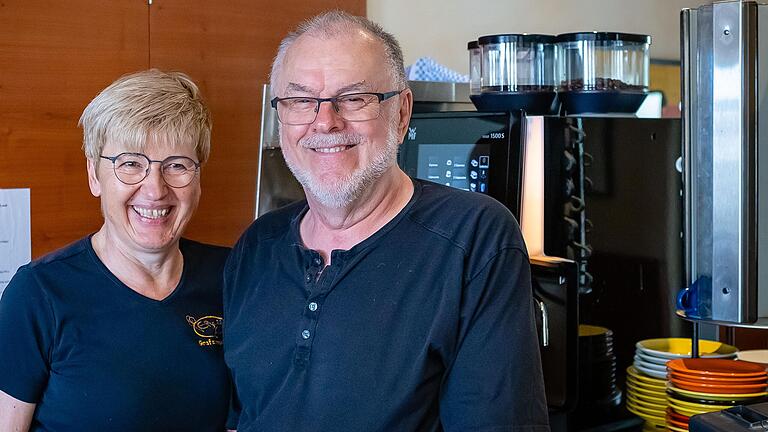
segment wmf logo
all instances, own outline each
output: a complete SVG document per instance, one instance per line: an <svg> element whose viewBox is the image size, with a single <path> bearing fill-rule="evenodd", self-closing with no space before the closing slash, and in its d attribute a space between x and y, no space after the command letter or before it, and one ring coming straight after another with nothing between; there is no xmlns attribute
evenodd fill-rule
<svg viewBox="0 0 768 432"><path fill-rule="evenodd" d="M415 140L416 138L416 127L409 127L408 130L408 139L411 140Z"/></svg>

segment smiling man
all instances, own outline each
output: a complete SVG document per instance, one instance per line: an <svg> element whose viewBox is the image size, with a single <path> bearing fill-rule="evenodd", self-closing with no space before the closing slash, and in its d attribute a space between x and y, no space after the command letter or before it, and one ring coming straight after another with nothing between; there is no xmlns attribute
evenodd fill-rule
<svg viewBox="0 0 768 432"><path fill-rule="evenodd" d="M272 68L271 85L280 125L281 146L288 166L304 188L307 199L260 217L239 240L225 268L224 357L232 372L242 410L228 425L241 431L548 431L544 391L533 315L529 267L524 244L516 221L502 205L488 197L409 178L396 164L397 151L409 124L413 98L404 75L401 49L393 37L368 20L333 11L308 20L282 42Z"/></svg>

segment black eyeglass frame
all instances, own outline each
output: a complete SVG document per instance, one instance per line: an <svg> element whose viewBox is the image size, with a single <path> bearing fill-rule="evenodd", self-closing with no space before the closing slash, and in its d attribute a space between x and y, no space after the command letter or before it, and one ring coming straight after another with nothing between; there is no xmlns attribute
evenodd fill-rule
<svg viewBox="0 0 768 432"><path fill-rule="evenodd" d="M383 93L371 92L360 92L345 94L329 98L320 98L299 96L295 97L287 97L283 98L279 97L274 97L270 102L271 107L277 111L278 115L278 120L282 123L284 122L280 119L279 110L277 110L277 104L281 101L295 99L308 99L316 101L316 106L314 110L315 115L311 121L306 123L283 123L289 125L305 125L313 123L316 119L320 108L320 104L324 102L330 102L334 110L338 115L339 111L339 108L337 104L338 99L341 98L358 95L373 95L377 97L379 105L384 101L402 93L407 89L402 89ZM379 117L380 113L375 117L365 120L354 120L344 119L348 121L369 121Z"/></svg>
<svg viewBox="0 0 768 432"><path fill-rule="evenodd" d="M185 156L170 156L162 160L153 160L144 154L143 153L127 152L123 152L115 156L108 156L100 155L100 158L108 160L112 162L114 176L122 183L128 185L135 185L140 183L147 178L151 170L152 163L159 163L161 168L160 169L161 179L170 187L178 189L183 188L191 184L195 177L199 174L201 163ZM170 184L166 179L162 169L163 166L167 161L180 158L186 159L192 161L195 167L195 174L191 177L189 182L181 186L175 186ZM125 155L131 155L143 157L148 161L147 169L145 170L144 175L140 180L132 183L127 182L121 179L116 170L116 160Z"/></svg>

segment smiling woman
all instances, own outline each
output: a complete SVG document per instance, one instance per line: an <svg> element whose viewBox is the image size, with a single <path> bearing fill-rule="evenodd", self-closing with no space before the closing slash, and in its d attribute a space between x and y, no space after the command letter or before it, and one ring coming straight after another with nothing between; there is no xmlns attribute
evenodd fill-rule
<svg viewBox="0 0 768 432"><path fill-rule="evenodd" d="M97 232L21 268L11 281L0 301L0 370L13 370L15 374L0 374L0 430L85 430L116 430L127 431L174 430L223 431L229 400L229 382L221 351L221 331L212 331L221 326L221 274L229 249L192 242L181 237L197 207L201 195L200 170L210 152L210 116L196 85L184 74L150 70L122 77L104 90L88 105L81 118L90 192L100 200L104 223Z"/></svg>

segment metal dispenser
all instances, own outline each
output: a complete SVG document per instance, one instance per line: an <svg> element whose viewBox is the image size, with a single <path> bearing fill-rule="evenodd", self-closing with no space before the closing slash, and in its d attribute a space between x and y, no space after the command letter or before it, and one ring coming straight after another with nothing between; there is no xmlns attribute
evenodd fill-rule
<svg viewBox="0 0 768 432"><path fill-rule="evenodd" d="M683 144L685 216L684 231L688 286L678 293L677 314L686 318L735 326L768 326L768 92L768 6L751 1L725 1L681 11L681 50L683 93Z"/></svg>

